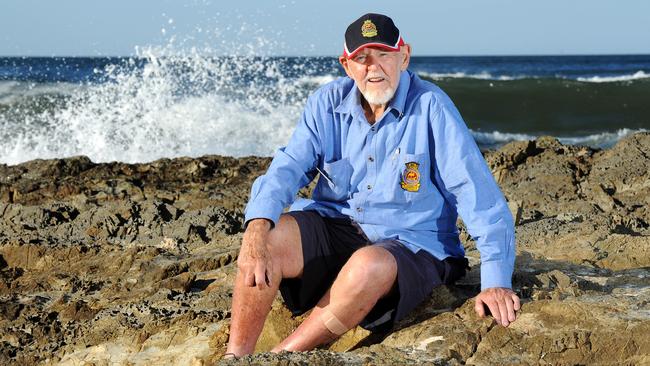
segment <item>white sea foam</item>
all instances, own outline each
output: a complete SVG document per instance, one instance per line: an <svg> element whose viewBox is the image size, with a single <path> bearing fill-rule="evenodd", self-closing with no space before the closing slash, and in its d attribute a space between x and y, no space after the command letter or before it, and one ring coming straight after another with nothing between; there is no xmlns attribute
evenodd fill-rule
<svg viewBox="0 0 650 366"><path fill-rule="evenodd" d="M537 75L518 75L510 76L502 75L496 76L487 72L475 73L475 74L463 72L444 73L420 72L418 74L423 77L429 78L433 80L454 79L460 79L464 78L469 79L502 81L511 81L527 79L538 79L544 77ZM646 79L650 78L650 74L640 70L633 74L612 76L602 76L598 75L586 77L570 77L558 75L552 76L548 76L548 78L552 78L581 81L579 82L600 83L631 81Z"/></svg>
<svg viewBox="0 0 650 366"><path fill-rule="evenodd" d="M556 137L562 144L576 145L583 145L600 148L607 148L612 146L621 139L631 134L639 132L649 132L645 129L632 129L625 128L612 132L606 132L581 136L575 136L569 137L565 136ZM533 140L542 135L512 133L508 133L497 131L487 132L475 131L471 131L474 138L479 145L495 147L514 141L520 141Z"/></svg>
<svg viewBox="0 0 650 366"><path fill-rule="evenodd" d="M0 81L0 105L5 104L9 104L18 98L15 94L15 88L21 83L17 81Z"/></svg>
<svg viewBox="0 0 650 366"><path fill-rule="evenodd" d="M334 75L320 75L318 76L306 76L298 78L297 82L301 84L308 85L322 86L334 80L338 77Z"/></svg>
<svg viewBox="0 0 650 366"><path fill-rule="evenodd" d="M0 81L0 96L12 93L12 92L16 86L20 84L20 82L16 81Z"/></svg>
<svg viewBox="0 0 650 366"><path fill-rule="evenodd" d="M0 81L0 105L7 105L18 102L28 97L34 97L42 95L71 95L84 86L77 84L61 82L55 83L39 83L19 81Z"/></svg>
<svg viewBox="0 0 650 366"><path fill-rule="evenodd" d="M650 73L647 73L641 70L640 70L631 75L609 76L603 76L581 77L576 78L578 81L596 83L616 82L627 81L631 81L650 78Z"/></svg>
<svg viewBox="0 0 650 366"><path fill-rule="evenodd" d="M472 79L487 80L508 81L521 79L528 78L527 76L494 76L487 72L483 72L475 74L469 74L464 72L444 73L435 73L419 72L418 75L426 77L434 80L438 80L450 78L467 78Z"/></svg>
<svg viewBox="0 0 650 366"><path fill-rule="evenodd" d="M645 129L633 129L623 128L625 129L620 129L614 132L606 132L584 136L570 137L558 137L559 141L565 144L578 145L584 145L607 148L612 146L621 139L636 132L649 132Z"/></svg>
<svg viewBox="0 0 650 366"><path fill-rule="evenodd" d="M475 131L471 131L473 136L475 140L478 144L487 146L504 144L513 141L532 140L536 138L536 136L527 134L514 133L510 133L498 131L487 132Z"/></svg>
<svg viewBox="0 0 650 366"><path fill-rule="evenodd" d="M147 60L143 66L132 58L96 71L106 82L98 84L40 84L13 82L0 82L0 103L8 104L40 93L44 96L26 107L9 106L0 116L0 163L15 164L38 158L58 158L76 155L87 155L95 162L118 161L134 163L181 156L198 156L208 154L218 154L238 157L248 155L271 156L278 147L286 144L301 113L305 98L310 90L335 78L304 64L292 65L288 71L284 61L263 56L284 48L282 41L273 41L265 37L268 32L256 25L243 22L240 30L227 28L230 40L221 39L221 29L214 29L217 19L211 19L209 24L199 24L187 40L205 39L205 47L187 47L184 38L176 38L174 22L167 21L167 44L160 46L136 47L134 56ZM306 76L297 81L295 75L323 75L314 77Z"/></svg>
<svg viewBox="0 0 650 366"><path fill-rule="evenodd" d="M22 121L0 120L0 155L1 163L14 164L38 158L57 158L76 155L86 155L96 162L114 161L135 162L151 161L162 157L195 156L217 154L234 156L255 155L270 156L277 147L286 143L298 119L304 100L297 85L283 76L275 60L243 57L224 60L201 56L197 53L180 56L169 55L155 48L146 48L138 55L148 60L143 69L123 68L113 65L102 71L111 82L79 88L69 98L65 107L39 112L31 115L21 114ZM244 73L251 79L247 82L243 81ZM264 77L267 81L263 83L255 79Z"/></svg>

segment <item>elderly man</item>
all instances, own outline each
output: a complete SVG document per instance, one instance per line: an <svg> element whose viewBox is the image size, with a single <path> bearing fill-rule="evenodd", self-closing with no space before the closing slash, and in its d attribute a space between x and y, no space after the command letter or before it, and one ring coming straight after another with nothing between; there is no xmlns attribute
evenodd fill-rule
<svg viewBox="0 0 650 366"><path fill-rule="evenodd" d="M514 263L514 239L513 220L506 203L470 133L452 102L439 88L408 71L411 49L389 17L377 14L367 14L350 24L345 33L344 53L339 60L348 77L338 79L318 89L309 99L294 133L286 147L279 149L267 172L255 181L246 210L246 227L239 256L232 307L232 318L227 355L236 356L252 353L278 289L294 315L313 309L306 320L273 350L303 351L331 341L358 324L368 329L385 329L404 316L429 295L435 286L452 283L464 274L467 264L456 226L457 216L461 215L481 254L481 292L476 299L476 312L485 317L485 305L499 324L506 326L515 320L520 301L511 288L511 277ZM311 200L302 199L295 202L286 214L281 211L293 202L298 190L308 184L318 173L319 179Z"/></svg>

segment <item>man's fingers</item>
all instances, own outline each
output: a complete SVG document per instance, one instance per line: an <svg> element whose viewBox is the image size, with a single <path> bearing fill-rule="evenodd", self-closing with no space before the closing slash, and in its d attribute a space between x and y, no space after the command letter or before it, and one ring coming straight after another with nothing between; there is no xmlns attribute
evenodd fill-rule
<svg viewBox="0 0 650 366"><path fill-rule="evenodd" d="M509 319L508 308L506 304L507 301L502 297L499 297L497 301L497 305L499 309L500 317L500 325L504 326L504 327L509 325Z"/></svg>
<svg viewBox="0 0 650 366"><path fill-rule="evenodd" d="M516 320L516 316L514 308L513 299L510 297L506 297L505 300L505 304L507 308L507 318L509 322L513 322Z"/></svg>
<svg viewBox="0 0 650 366"><path fill-rule="evenodd" d="M509 288L489 288L484 290L476 297L475 304L475 311L481 317L485 315L486 311L484 308L486 305L497 324L507 327L511 323L515 321L517 317L517 312L521 306L518 296Z"/></svg>
<svg viewBox="0 0 650 366"><path fill-rule="evenodd" d="M497 324L501 324L501 317L498 305L497 304L493 299L488 300L490 301L485 301L485 302L489 309L494 319L496 320Z"/></svg>
<svg viewBox="0 0 650 366"><path fill-rule="evenodd" d="M265 289L267 287L266 274L266 268L263 263L258 263L255 267L255 285L261 290Z"/></svg>
<svg viewBox="0 0 650 366"><path fill-rule="evenodd" d="M483 318L485 315L484 304L480 297L477 297L475 300L475 311L479 317Z"/></svg>
<svg viewBox="0 0 650 366"><path fill-rule="evenodd" d="M255 281L254 274L249 270L244 270L243 277L244 275L244 284L249 287L254 287L255 285Z"/></svg>
<svg viewBox="0 0 650 366"><path fill-rule="evenodd" d="M514 309L515 311L519 311L521 307L520 301L519 297L515 294L513 293L511 296L513 300L514 304Z"/></svg>
<svg viewBox="0 0 650 366"><path fill-rule="evenodd" d="M272 262L270 262L266 264L265 278L267 286L271 287L272 283L272 272L273 274Z"/></svg>

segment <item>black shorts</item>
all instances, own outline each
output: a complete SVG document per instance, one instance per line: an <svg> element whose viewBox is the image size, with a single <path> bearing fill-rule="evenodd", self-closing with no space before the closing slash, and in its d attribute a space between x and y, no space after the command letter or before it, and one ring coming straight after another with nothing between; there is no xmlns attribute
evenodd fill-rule
<svg viewBox="0 0 650 366"><path fill-rule="evenodd" d="M414 253L396 240L390 240L371 243L358 225L348 218L333 218L321 217L316 211L296 211L287 213L297 221L301 235L304 264L302 278L284 279L280 285L280 290L286 305L294 315L299 315L314 307L331 286L342 267L356 250L367 245L376 245L387 249L396 259L398 271L396 289L387 296L379 300L360 325L371 331L388 329L397 321L403 318L420 303L429 296L433 288L445 284L451 284L464 275L468 263L466 258L450 258L439 260L424 250Z"/></svg>

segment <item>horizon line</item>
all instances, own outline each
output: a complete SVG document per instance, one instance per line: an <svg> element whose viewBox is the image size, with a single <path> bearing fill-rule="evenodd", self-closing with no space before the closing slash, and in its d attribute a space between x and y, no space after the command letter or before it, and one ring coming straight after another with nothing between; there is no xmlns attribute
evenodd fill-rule
<svg viewBox="0 0 650 366"><path fill-rule="evenodd" d="M426 55L422 54L410 55L412 57L568 57L591 56L650 56L650 53L578 53L572 54L568 53L556 54L528 54L524 53L520 54L432 54ZM148 57L138 56L133 55L0 55L0 58L140 58L145 59ZM206 54L201 56L222 57L269 57L306 58L338 58L340 55L275 55L212 55ZM169 57L169 55L164 55L160 57Z"/></svg>

